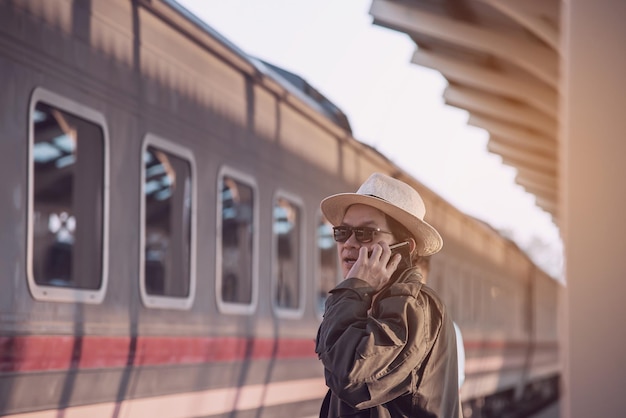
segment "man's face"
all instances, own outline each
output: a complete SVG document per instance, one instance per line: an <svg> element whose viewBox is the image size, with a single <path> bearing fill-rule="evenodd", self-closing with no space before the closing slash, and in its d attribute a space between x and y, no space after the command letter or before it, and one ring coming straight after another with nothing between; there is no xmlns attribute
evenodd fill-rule
<svg viewBox="0 0 626 418"><path fill-rule="evenodd" d="M362 243L357 240L355 232L343 243L337 241L337 249L342 271L342 276L345 278L358 257L360 247L367 247L369 252L370 248L379 242L386 242L389 244L395 242L393 234L387 233L374 233L372 242ZM385 215L380 211L370 206L360 204L356 204L349 207L345 214L341 226L379 228L380 230L390 232Z"/></svg>

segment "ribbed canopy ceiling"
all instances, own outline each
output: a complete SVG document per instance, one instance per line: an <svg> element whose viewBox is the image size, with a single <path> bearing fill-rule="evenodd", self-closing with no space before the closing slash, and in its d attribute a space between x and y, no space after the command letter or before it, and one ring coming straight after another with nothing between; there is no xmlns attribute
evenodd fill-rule
<svg viewBox="0 0 626 418"><path fill-rule="evenodd" d="M469 111L469 124L485 129L489 134L488 150L501 156L504 163L517 169L516 182L536 197L536 204L557 220L558 186L558 164L557 123L558 119L560 0L373 0L370 11L375 24L406 33L417 44L411 62L439 71L449 82L443 96L446 104Z"/></svg>

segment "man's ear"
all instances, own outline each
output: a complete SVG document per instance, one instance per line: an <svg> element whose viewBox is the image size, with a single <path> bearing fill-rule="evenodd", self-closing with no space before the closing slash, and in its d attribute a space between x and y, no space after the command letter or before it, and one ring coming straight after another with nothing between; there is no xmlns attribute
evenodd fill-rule
<svg viewBox="0 0 626 418"><path fill-rule="evenodd" d="M417 244L414 238L410 238L406 240L409 242L410 246L410 253L412 254L415 252Z"/></svg>

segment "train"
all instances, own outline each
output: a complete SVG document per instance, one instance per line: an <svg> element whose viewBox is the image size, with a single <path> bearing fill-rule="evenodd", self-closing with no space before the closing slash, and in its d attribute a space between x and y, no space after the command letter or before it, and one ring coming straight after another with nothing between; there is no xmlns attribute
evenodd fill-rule
<svg viewBox="0 0 626 418"><path fill-rule="evenodd" d="M558 397L561 371L557 322L562 286L532 262L520 248L485 223L461 212L381 153L353 137L347 116L308 82L294 74L250 56L173 0L0 0L0 78L1 82L0 177L2 182L0 280L0 416L28 418L61 417L316 417L326 389L323 370L313 348L327 293L341 280L330 226L319 210L320 200L333 193L353 190L373 172L382 172L408 182L421 193L428 211L425 219L443 235L444 249L432 258L428 285L441 295L463 336L465 381L460 388L465 417L521 416Z"/></svg>

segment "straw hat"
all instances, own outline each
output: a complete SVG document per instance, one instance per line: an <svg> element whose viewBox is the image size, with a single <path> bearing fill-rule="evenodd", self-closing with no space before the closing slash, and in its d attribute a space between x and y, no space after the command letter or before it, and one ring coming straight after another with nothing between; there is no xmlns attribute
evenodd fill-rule
<svg viewBox="0 0 626 418"><path fill-rule="evenodd" d="M413 236L416 240L418 254L424 256L431 255L439 251L443 245L443 240L437 231L430 225L423 220L425 213L425 205L417 191L404 182L380 173L374 173L363 183L356 193L343 193L330 196L321 201L321 210L331 224L335 226L340 225L349 206L356 204L363 204L376 208L394 219L404 226Z"/></svg>

